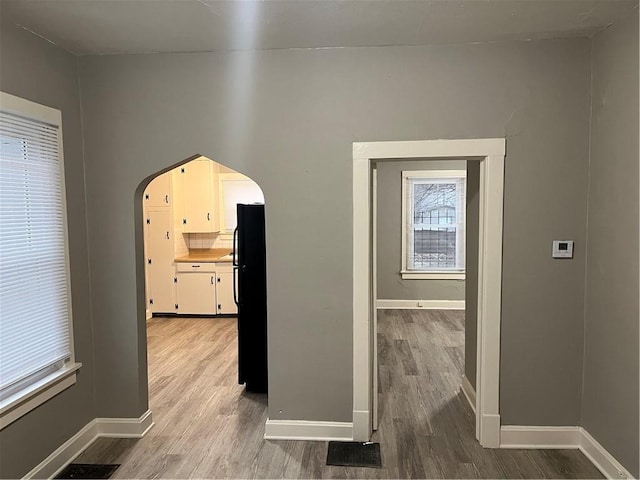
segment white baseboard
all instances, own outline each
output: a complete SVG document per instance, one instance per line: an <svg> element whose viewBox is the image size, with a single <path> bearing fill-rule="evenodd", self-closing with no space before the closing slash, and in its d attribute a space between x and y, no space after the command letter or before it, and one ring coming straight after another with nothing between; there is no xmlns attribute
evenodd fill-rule
<svg viewBox="0 0 640 480"><path fill-rule="evenodd" d="M153 427L152 414L151 410L147 410L139 419L131 418L99 418L95 419L98 429L98 436L103 437L128 438L142 438Z"/></svg>
<svg viewBox="0 0 640 480"><path fill-rule="evenodd" d="M598 442L585 430L581 428L582 432L580 447L579 447L583 454L609 479L631 479L635 477L627 470Z"/></svg>
<svg viewBox="0 0 640 480"><path fill-rule="evenodd" d="M40 478L51 478L58 474L64 467L70 463L89 445L97 438L97 426L94 419L59 447L44 460L24 476L23 479Z"/></svg>
<svg viewBox="0 0 640 480"><path fill-rule="evenodd" d="M579 449L601 472L607 479L633 479L633 475L627 470L598 442L582 427L572 426L555 426L551 427L537 426L501 426L501 448L548 449Z"/></svg>
<svg viewBox="0 0 640 480"><path fill-rule="evenodd" d="M267 440L313 440L317 441L346 440L351 440L353 437L353 424L350 422L333 422L290 420L275 420L267 419L265 426L265 433L264 438Z"/></svg>
<svg viewBox="0 0 640 480"><path fill-rule="evenodd" d="M502 426L500 446L502 448L547 449L565 449L578 448L580 441L580 427L570 426Z"/></svg>
<svg viewBox="0 0 640 480"><path fill-rule="evenodd" d="M97 418L91 421L73 436L59 447L43 461L24 476L23 479L42 478L52 478L60 472L89 446L97 437L139 438L145 435L153 427L152 414L149 409L139 418Z"/></svg>
<svg viewBox="0 0 640 480"><path fill-rule="evenodd" d="M375 302L378 309L435 309L458 310L465 310L465 300L409 300L387 299L379 299Z"/></svg>
<svg viewBox="0 0 640 480"><path fill-rule="evenodd" d="M472 409L475 415L476 411L476 395L475 390L465 375L462 375L462 382L460 388Z"/></svg>
<svg viewBox="0 0 640 480"><path fill-rule="evenodd" d="M372 421L372 415L370 410L353 410L353 441L358 442L368 442L371 438L371 429L373 428Z"/></svg>
<svg viewBox="0 0 640 480"><path fill-rule="evenodd" d="M485 413L480 415L479 419L480 425L480 429L478 441L483 448L492 448L497 449L501 447L500 441L501 435L501 422L499 414L489 414Z"/></svg>
<svg viewBox="0 0 640 480"><path fill-rule="evenodd" d="M372 431L372 413L368 410L353 410L353 441L365 442L370 440Z"/></svg>
<svg viewBox="0 0 640 480"><path fill-rule="evenodd" d="M146 320L147 320L151 319L153 315L150 309L146 309Z"/></svg>

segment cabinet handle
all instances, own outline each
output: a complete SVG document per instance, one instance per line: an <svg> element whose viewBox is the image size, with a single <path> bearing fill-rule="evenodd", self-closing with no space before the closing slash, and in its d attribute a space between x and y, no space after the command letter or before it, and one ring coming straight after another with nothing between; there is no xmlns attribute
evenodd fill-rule
<svg viewBox="0 0 640 480"><path fill-rule="evenodd" d="M165 203L169 204L167 203L169 203L169 199L168 195L165 195Z"/></svg>
<svg viewBox="0 0 640 480"><path fill-rule="evenodd" d="M207 216L207 220L210 221L210 214L208 211Z"/></svg>
<svg viewBox="0 0 640 480"><path fill-rule="evenodd" d="M215 277L211 276L211 280L209 281L211 281L211 285L215 284L214 283L214 278Z"/></svg>
<svg viewBox="0 0 640 480"><path fill-rule="evenodd" d="M221 278L219 276L217 279L218 284L219 283L221 282Z"/></svg>
<svg viewBox="0 0 640 480"><path fill-rule="evenodd" d="M201 265L194 264L193 266L192 264L192 268L200 268Z"/></svg>
<svg viewBox="0 0 640 480"><path fill-rule="evenodd" d="M166 233L166 239L169 240L170 238L168 230Z"/></svg>

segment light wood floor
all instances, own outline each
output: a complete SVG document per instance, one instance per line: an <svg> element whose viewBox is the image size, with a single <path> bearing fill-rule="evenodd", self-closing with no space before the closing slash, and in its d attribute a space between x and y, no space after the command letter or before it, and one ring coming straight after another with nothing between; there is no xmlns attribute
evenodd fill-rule
<svg viewBox="0 0 640 480"><path fill-rule="evenodd" d="M211 319L153 318L148 324L150 406L156 425L144 439L98 439L75 461L79 463L122 463L114 478L522 478L603 478L593 465L577 450L490 450L481 448L475 440L473 413L459 389L464 359L463 311L435 311L385 310L379 316L380 427L372 439L381 443L383 469L345 468L325 465L327 448L326 442L263 441L267 401L264 395L246 394L237 383L236 319Z"/></svg>

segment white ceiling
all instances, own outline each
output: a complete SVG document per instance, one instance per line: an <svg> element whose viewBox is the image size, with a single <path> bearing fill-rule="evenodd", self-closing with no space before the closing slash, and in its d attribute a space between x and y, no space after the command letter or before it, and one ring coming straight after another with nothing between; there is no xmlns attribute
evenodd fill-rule
<svg viewBox="0 0 640 480"><path fill-rule="evenodd" d="M4 19L24 27L67 50L79 54L95 54L217 51L224 50L440 44L589 36L616 21L629 15L637 15L638 0L301 0L228 1L208 0L0 0L1 13Z"/></svg>

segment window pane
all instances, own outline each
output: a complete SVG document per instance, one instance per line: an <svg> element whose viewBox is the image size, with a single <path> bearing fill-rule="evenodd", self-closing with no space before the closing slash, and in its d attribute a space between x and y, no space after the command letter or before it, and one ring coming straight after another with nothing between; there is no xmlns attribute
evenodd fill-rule
<svg viewBox="0 0 640 480"><path fill-rule="evenodd" d="M426 226L455 224L456 220L456 210L457 200L455 183L418 183L414 185L413 201L414 223Z"/></svg>
<svg viewBox="0 0 640 480"><path fill-rule="evenodd" d="M226 231L233 231L237 225L237 203L243 203L247 204L254 203L264 203L264 196L262 191L258 185L250 179L244 180L237 180L223 180L222 184L224 204L224 223Z"/></svg>
<svg viewBox="0 0 640 480"><path fill-rule="evenodd" d="M426 270L434 268L456 268L456 226L452 227L445 227L424 229L417 227L414 228L414 249L413 268L421 270Z"/></svg>

